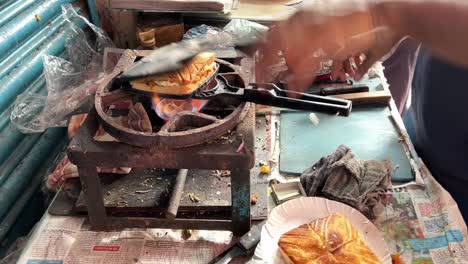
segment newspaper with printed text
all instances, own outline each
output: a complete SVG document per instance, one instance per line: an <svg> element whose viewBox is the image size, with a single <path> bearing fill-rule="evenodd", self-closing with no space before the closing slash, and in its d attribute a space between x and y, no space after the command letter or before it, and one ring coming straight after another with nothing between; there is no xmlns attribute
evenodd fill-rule
<svg viewBox="0 0 468 264"><path fill-rule="evenodd" d="M130 229L119 232L96 232L90 231L84 217L59 217L46 214L33 235L18 263L37 264L59 264L63 263L78 264L113 263L117 264L138 263L207 263L231 245L232 233L228 231L197 231L193 230L191 236L187 237L182 230L158 229Z"/></svg>
<svg viewBox="0 0 468 264"><path fill-rule="evenodd" d="M387 205L383 213L373 222L383 234L390 250L394 254L399 254L404 263L420 264L441 263L468 263L467 227L456 204L449 194L436 182L424 166L423 171L424 186L411 186L393 189L387 193Z"/></svg>

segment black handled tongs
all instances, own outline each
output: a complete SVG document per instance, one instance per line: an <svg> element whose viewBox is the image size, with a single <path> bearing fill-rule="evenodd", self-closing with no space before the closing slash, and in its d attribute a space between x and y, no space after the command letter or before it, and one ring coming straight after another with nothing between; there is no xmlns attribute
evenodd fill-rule
<svg viewBox="0 0 468 264"><path fill-rule="evenodd" d="M299 110L325 112L334 114L349 115L353 104L348 100L288 91L281 89L274 84L266 83L253 83L245 88L237 87L230 84L227 78L230 75L223 75L213 76L206 88L203 84L194 94L190 94L192 98L208 100L211 99L220 99L224 101L251 102L271 106ZM211 50L221 43L225 44L227 40L223 37L202 37L168 45L154 51L148 56L143 58L128 70L122 73L118 78L122 81L129 81L152 75L173 71L183 66L183 63L190 59L201 51ZM239 46L248 47L254 44L259 38L255 36L251 38L228 38L233 46ZM288 97L287 94L295 94L298 99Z"/></svg>
<svg viewBox="0 0 468 264"><path fill-rule="evenodd" d="M230 75L218 75L218 77L212 80L210 85L205 90L199 90L194 94L192 98L206 100L215 99L225 101L235 101L250 102L270 106L297 110L321 112L348 116L352 108L352 102L348 100L296 92L289 91L281 89L276 85L271 83L251 83L245 88L237 87L230 84L228 79ZM287 97L293 93L297 98Z"/></svg>

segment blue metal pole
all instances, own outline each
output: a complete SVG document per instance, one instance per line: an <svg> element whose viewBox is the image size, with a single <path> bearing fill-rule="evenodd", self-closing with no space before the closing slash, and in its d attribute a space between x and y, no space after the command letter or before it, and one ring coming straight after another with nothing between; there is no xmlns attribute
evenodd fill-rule
<svg viewBox="0 0 468 264"><path fill-rule="evenodd" d="M46 26L36 34L30 38L12 52L6 57L0 61L0 79L2 78L12 70L13 70L15 66L19 65L25 58L51 38L65 23L65 21L62 15L60 15L53 20L50 25Z"/></svg>
<svg viewBox="0 0 468 264"><path fill-rule="evenodd" d="M87 0L89 12L90 13L91 21L93 24L99 27L101 26L100 23L99 15L98 14L96 5L94 0Z"/></svg>
<svg viewBox="0 0 468 264"><path fill-rule="evenodd" d="M11 174L8 179L0 188L0 218L3 218L10 208L13 203L21 194L31 181L37 171L36 171L52 153L54 148L56 147L56 142L58 142L66 135L66 129L62 128L51 128L46 131L27 155L23 159L17 167Z"/></svg>
<svg viewBox="0 0 468 264"><path fill-rule="evenodd" d="M43 55L52 55L61 53L64 49L65 41L64 34L58 34L52 41L48 43L44 49L35 54L26 58L18 67L7 76L0 81L0 111L4 111L9 105L9 104L15 100L16 96L23 92L27 86L41 74L43 69Z"/></svg>
<svg viewBox="0 0 468 264"><path fill-rule="evenodd" d="M0 26L2 26L13 18L17 16L36 2L35 0L23 0L19 1L13 1L7 4L7 6L1 8L0 13Z"/></svg>
<svg viewBox="0 0 468 264"><path fill-rule="evenodd" d="M34 135L29 135L24 138L17 146L14 152L9 157L0 167L0 187L7 180L10 174L17 166L23 159L23 158L31 149L39 138L41 134L32 134Z"/></svg>
<svg viewBox="0 0 468 264"><path fill-rule="evenodd" d="M29 36L39 28L41 28L60 11L62 4L71 3L75 0L49 0L47 1L40 1L39 4L35 5L33 12L23 12L23 13L6 24L0 29L0 54L5 54L15 46Z"/></svg>
<svg viewBox="0 0 468 264"><path fill-rule="evenodd" d="M30 182L22 193L20 197L15 201L11 208L0 223L0 242L4 239L11 227L16 221L19 215L29 200L40 185L42 181L49 169L51 164L53 164L56 156L63 148L67 140L65 139L55 145L59 147L57 147L53 150L53 154L48 156L49 157L37 171Z"/></svg>
<svg viewBox="0 0 468 264"><path fill-rule="evenodd" d="M15 1L17 0L0 0L0 8L1 8L8 5L10 3Z"/></svg>
<svg viewBox="0 0 468 264"><path fill-rule="evenodd" d="M11 122L0 134L0 140L1 144L0 151L0 164L4 162L13 152L20 141L24 138L25 134L22 134Z"/></svg>
<svg viewBox="0 0 468 264"><path fill-rule="evenodd" d="M57 55L62 53L65 48L65 41L67 30L66 29L58 34L38 52L32 54L23 60L23 62L7 76L0 80L0 112L4 111L15 98L18 95L24 91L26 87L42 73L43 69L43 55ZM85 24L82 22L77 23L81 27Z"/></svg>

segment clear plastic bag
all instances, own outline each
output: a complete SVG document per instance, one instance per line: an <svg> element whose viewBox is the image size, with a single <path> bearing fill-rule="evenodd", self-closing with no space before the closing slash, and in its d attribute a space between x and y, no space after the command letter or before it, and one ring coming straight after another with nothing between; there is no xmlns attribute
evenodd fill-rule
<svg viewBox="0 0 468 264"><path fill-rule="evenodd" d="M261 39L265 34L268 30L268 27L248 20L242 19L232 19L223 29L223 31L229 33L231 37L235 39L237 43L252 43Z"/></svg>
<svg viewBox="0 0 468 264"><path fill-rule="evenodd" d="M62 58L49 55L44 56L44 74L47 85L47 96L26 92L17 97L14 108L10 116L12 123L16 125L18 129L24 133L35 133L42 132L50 127L66 126L71 114L81 107L89 105L101 79L105 76L103 69L103 56L105 47L113 47L112 42L102 29L95 26L82 16L70 5L63 5L62 10L66 23L67 32L65 43L68 60ZM91 29L92 34L86 34L75 22L84 23Z"/></svg>
<svg viewBox="0 0 468 264"><path fill-rule="evenodd" d="M238 45L244 43L251 43L262 38L268 29L268 27L262 25L248 20L242 19L233 19L222 29L217 28L205 25L205 24L195 27L187 31L183 36L183 40L187 40L200 37L214 37L223 39L222 44L217 48L224 48L233 47L235 42Z"/></svg>
<svg viewBox="0 0 468 264"><path fill-rule="evenodd" d="M209 36L213 36L217 35L222 34L222 30L218 28L203 24L198 26L197 26L188 30L183 36L183 40L186 40L200 37Z"/></svg>

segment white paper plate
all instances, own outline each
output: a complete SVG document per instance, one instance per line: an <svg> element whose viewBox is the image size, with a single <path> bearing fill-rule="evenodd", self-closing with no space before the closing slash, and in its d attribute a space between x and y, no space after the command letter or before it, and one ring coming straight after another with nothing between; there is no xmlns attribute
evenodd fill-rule
<svg viewBox="0 0 468 264"><path fill-rule="evenodd" d="M370 249L375 253L382 263L391 263L391 259L390 254L383 237L376 227L363 215L358 211L351 207L345 204L323 198L313 197L305 197L288 201L277 207L271 212L265 225L262 230L260 242L256 249L253 262L256 263L285 263L278 249L277 243L281 235L292 229L317 219L325 217L335 213L341 214L347 217L354 227L361 233Z"/></svg>

